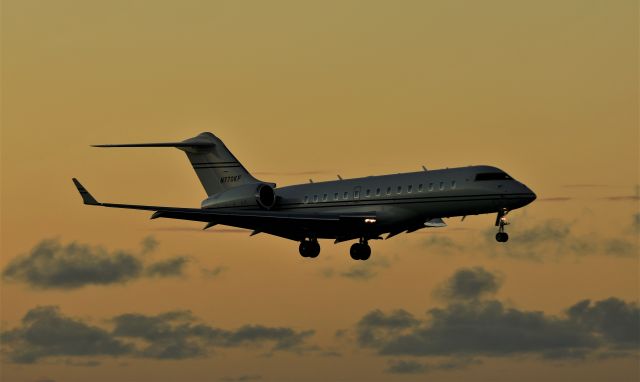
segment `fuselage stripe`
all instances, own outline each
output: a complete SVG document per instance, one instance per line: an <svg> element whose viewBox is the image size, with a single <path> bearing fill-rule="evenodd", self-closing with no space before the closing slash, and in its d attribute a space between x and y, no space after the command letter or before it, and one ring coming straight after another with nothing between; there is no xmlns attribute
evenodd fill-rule
<svg viewBox="0 0 640 382"><path fill-rule="evenodd" d="M522 199L526 198L529 194L524 193L520 194L510 194L506 196L501 195L498 197L487 197L490 195L470 195L439 197L432 197L397 199L375 200L357 200L346 203L343 201L334 202L300 203L294 203L277 206L282 210L322 208L347 207L390 205L395 205L427 203L469 202L478 201L491 201L514 200ZM213 209L237 209L237 207L214 207ZM452 200L444 200L441 198L452 198ZM428 199L437 199L439 200L425 200Z"/></svg>

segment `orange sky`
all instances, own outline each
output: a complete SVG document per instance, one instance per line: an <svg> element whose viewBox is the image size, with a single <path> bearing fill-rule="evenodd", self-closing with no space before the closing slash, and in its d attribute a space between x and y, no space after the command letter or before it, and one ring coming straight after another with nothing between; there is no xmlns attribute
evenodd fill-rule
<svg viewBox="0 0 640 382"><path fill-rule="evenodd" d="M638 230L639 141L638 5L636 1L383 1L225 1L55 1L7 0L2 3L1 218L1 331L6 334L24 327L20 320L37 306L59 306L55 317L98 328L119 341L116 316L133 313L152 317L169 311L190 310L196 323L238 334L244 325L290 329L296 334L314 330L297 345L279 351L273 338L249 340L238 345L207 343L201 355L167 360L136 352L81 354L44 353L32 363L16 362L10 351L27 346L5 336L0 375L3 381L82 381L343 380L594 380L631 380L638 377L637 347L623 357L604 357L602 346L580 358L553 357L539 350L497 354L480 350L461 356L389 354L358 341L359 320L378 308L386 315L403 308L428 328L431 310L455 305L437 294L457 271L479 267L499 280L499 288L481 297L479 307L493 299L520 312L542 311L547 320L567 320L566 310L581 300L619 299L636 311L639 294ZM493 229L493 215L448 220L449 228L419 232L372 244L373 254L369 263L354 263L348 256L349 245L323 241L319 259L301 259L294 241L216 228L202 233L200 223L148 219L146 212L84 207L70 180L76 176L101 201L197 207L205 195L184 154L174 149L94 150L89 144L181 140L205 131L213 131L257 178L282 184L368 175L479 164L496 165L531 187L540 198L526 209L512 212L511 239L505 247L486 239ZM51 283L38 287L24 277L7 277L8 269L46 239L104 248L111 259L123 250L145 267L126 280L64 288ZM152 275L151 264L182 256L185 262L178 275ZM143 255L140 242L151 235L159 246ZM413 373L392 372L401 361ZM140 349L146 339L129 337Z"/></svg>

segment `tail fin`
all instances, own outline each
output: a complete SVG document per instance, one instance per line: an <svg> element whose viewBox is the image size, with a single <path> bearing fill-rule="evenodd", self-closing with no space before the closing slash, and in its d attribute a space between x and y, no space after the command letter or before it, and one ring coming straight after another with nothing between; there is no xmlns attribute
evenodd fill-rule
<svg viewBox="0 0 640 382"><path fill-rule="evenodd" d="M107 145L94 145L94 147L175 147L185 152L206 192L208 196L245 184L262 182L252 176L227 148L222 141L210 132L205 132L193 137L180 142L162 143L125 144Z"/></svg>

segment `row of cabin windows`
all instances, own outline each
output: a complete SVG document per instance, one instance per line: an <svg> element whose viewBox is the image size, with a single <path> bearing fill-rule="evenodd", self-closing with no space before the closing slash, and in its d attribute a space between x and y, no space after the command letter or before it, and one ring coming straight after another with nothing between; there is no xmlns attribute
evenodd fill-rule
<svg viewBox="0 0 640 382"><path fill-rule="evenodd" d="M353 190L353 199L360 199L360 190ZM368 198L372 196L373 190L371 189L366 189L364 193L365 197ZM375 188L375 196L379 198L382 194L382 188ZM413 185L408 185L405 191L409 194L413 193L414 189ZM350 192L345 191L342 196L342 200L349 200ZM419 184L416 192L423 193L425 188L423 184ZM333 201L340 200L340 193L336 191L333 195ZM390 196L392 193L392 187L390 186L386 188L385 196ZM325 192L322 196L322 201L325 202L329 200L329 194ZM434 190L434 183L429 183L426 189L430 192ZM443 190L447 187L444 181L439 183L439 190ZM396 190L396 194L402 194L403 190L403 186L397 186ZM450 182L450 188L455 190L457 185L455 180ZM313 202L317 203L320 199L319 195L313 195ZM310 196L304 196L304 203L308 203L310 200Z"/></svg>

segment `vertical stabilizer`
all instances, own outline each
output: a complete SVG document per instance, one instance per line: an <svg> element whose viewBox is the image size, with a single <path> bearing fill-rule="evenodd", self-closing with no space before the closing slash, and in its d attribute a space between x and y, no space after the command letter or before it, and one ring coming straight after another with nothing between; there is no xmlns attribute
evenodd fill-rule
<svg viewBox="0 0 640 382"><path fill-rule="evenodd" d="M216 194L241 185L261 182L252 176L227 148L222 141L210 132L204 132L194 137L180 142L158 143L123 144L95 145L93 147L175 147L185 152L208 196Z"/></svg>

